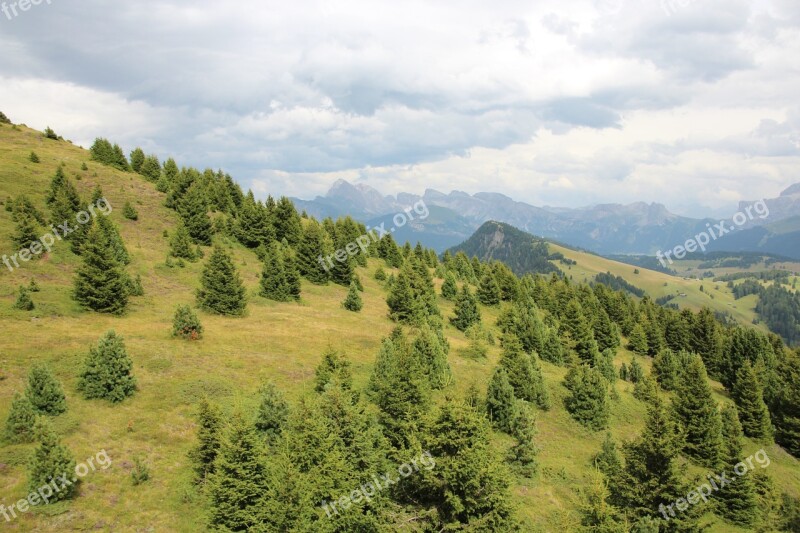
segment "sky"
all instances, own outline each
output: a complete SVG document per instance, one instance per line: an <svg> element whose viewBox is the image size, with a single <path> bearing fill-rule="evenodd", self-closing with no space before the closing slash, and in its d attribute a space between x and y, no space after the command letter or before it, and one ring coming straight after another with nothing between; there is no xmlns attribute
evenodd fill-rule
<svg viewBox="0 0 800 533"><path fill-rule="evenodd" d="M47 126L85 148L101 135L129 150L137 146L186 166L222 168L259 197L286 195L309 199L325 193L337 178L367 184L387 194L422 193L425 189L499 192L536 205L575 207L599 203L660 202L676 213L695 216L731 213L738 201L773 197L800 178L800 8L798 0L591 0L382 2L158 1L43 0L22 12L13 0L0 1L0 108L15 122L41 129Z"/></svg>

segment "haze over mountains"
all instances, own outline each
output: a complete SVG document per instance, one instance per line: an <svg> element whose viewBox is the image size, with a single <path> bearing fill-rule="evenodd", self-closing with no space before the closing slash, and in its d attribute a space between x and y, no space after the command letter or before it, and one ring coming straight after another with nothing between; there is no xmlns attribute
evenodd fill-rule
<svg viewBox="0 0 800 533"><path fill-rule="evenodd" d="M350 215L371 225L386 222L390 228L392 215L422 199L431 211L426 220L417 220L396 232L399 240L417 240L440 251L463 242L483 223L490 220L506 223L530 233L602 254L654 254L659 250L671 249L720 220L712 217L698 219L676 215L660 203L601 204L578 208L534 206L498 193L482 192L472 195L457 190L447 194L428 188L422 196L403 192L395 196L384 195L374 188L364 184L353 184L341 179L335 182L327 194L309 201L294 199L298 207L317 217ZM800 257L800 182L786 189L778 198L765 199L770 215L762 219L757 214L739 229L712 243L708 249L718 251L756 251ZM740 202L739 209L743 210L754 202ZM736 214L732 206L730 217Z"/></svg>

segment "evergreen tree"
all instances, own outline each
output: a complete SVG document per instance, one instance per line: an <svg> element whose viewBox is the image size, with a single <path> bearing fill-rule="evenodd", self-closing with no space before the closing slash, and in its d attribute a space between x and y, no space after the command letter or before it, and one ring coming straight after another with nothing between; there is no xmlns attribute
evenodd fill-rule
<svg viewBox="0 0 800 533"><path fill-rule="evenodd" d="M690 338L691 351L698 354L702 357L709 375L716 379L720 378L722 351L722 337L719 325L712 311L708 307L703 307L694 320Z"/></svg>
<svg viewBox="0 0 800 533"><path fill-rule="evenodd" d="M605 439L602 445L601 450L594 458L594 465L600 472L604 474L609 481L617 479L622 470L622 461L616 444L610 432L607 432Z"/></svg>
<svg viewBox="0 0 800 533"><path fill-rule="evenodd" d="M35 305L30 296L27 288L21 286L19 287L17 300L15 302L13 308L24 311L30 311L34 309Z"/></svg>
<svg viewBox="0 0 800 533"><path fill-rule="evenodd" d="M497 305L500 301L500 289L492 272L488 269L481 278L477 291L477 298L483 305L492 306Z"/></svg>
<svg viewBox="0 0 800 533"><path fill-rule="evenodd" d="M262 495L268 490L266 469L263 446L253 426L247 422L241 414L237 413L232 418L229 425L223 433L215 460L213 472L208 475L208 493L210 497L210 521L212 526L233 531L244 531L257 527L260 522Z"/></svg>
<svg viewBox="0 0 800 533"><path fill-rule="evenodd" d="M599 353L593 366L601 372L601 373L612 386L617 379L617 372L613 362L614 358L614 353L611 349L607 349L600 353Z"/></svg>
<svg viewBox="0 0 800 533"><path fill-rule="evenodd" d="M292 298L289 292L289 288L286 277L286 273L284 268L283 253L278 242L272 242L266 249L260 282L260 288L259 295L272 300L285 302Z"/></svg>
<svg viewBox="0 0 800 533"><path fill-rule="evenodd" d="M9 414L5 426L4 436L7 442L14 444L17 443L27 443L32 441L34 437L34 428L36 421L36 412L33 407L28 398L16 392L13 397Z"/></svg>
<svg viewBox="0 0 800 533"><path fill-rule="evenodd" d="M509 381L514 389L517 398L533 403L543 409L549 409L550 401L538 363L534 366L535 359L523 352L522 345L514 334L506 334L503 338L503 351L499 363L506 371Z"/></svg>
<svg viewBox="0 0 800 533"><path fill-rule="evenodd" d="M293 203L287 197L283 196L279 200L275 208L275 238L279 241L286 240L290 246L297 246L300 242L303 236L303 232L300 217Z"/></svg>
<svg viewBox="0 0 800 533"><path fill-rule="evenodd" d="M450 322L459 330L463 332L467 330L470 326L480 323L481 319L480 313L475 296L470 292L469 287L465 284L459 292L455 302L454 317L450 317Z"/></svg>
<svg viewBox="0 0 800 533"><path fill-rule="evenodd" d="M781 381L781 386L774 405L776 433L776 442L796 457L800 457L800 349L793 353L786 353L779 363L778 371Z"/></svg>
<svg viewBox="0 0 800 533"><path fill-rule="evenodd" d="M122 213L125 218L134 221L138 220L138 213L134 206L128 201L126 201L123 207Z"/></svg>
<svg viewBox="0 0 800 533"><path fill-rule="evenodd" d="M363 303L356 285L354 281L351 282L347 295L345 299L342 303L342 306L347 310L355 312L359 312L363 308Z"/></svg>
<svg viewBox="0 0 800 533"><path fill-rule="evenodd" d="M34 364L31 369L28 376L28 382L25 394L33 407L38 413L48 415L58 415L64 413L67 409L66 400L63 389L59 381L55 377L47 366L40 364Z"/></svg>
<svg viewBox="0 0 800 533"><path fill-rule="evenodd" d="M197 432L198 442L196 446L190 450L189 456L193 463L198 479L205 480L209 474L214 471L215 460L219 450L221 433L222 417L218 407L204 398L199 401L198 416L198 428Z"/></svg>
<svg viewBox="0 0 800 533"><path fill-rule="evenodd" d="M598 348L601 353L608 349L615 353L620 344L619 332L615 325L614 325L606 311L601 307L598 311L594 325L594 336L597 342Z"/></svg>
<svg viewBox="0 0 800 533"><path fill-rule="evenodd" d="M374 279L378 281L384 281L387 279L387 275L385 270L384 269L381 265L379 265L374 274Z"/></svg>
<svg viewBox="0 0 800 533"><path fill-rule="evenodd" d="M444 299L451 301L455 299L457 294L458 290L455 277L452 272L448 271L445 276L444 281L441 287L441 294Z"/></svg>
<svg viewBox="0 0 800 533"><path fill-rule="evenodd" d="M325 233L323 229L316 220L312 218L306 224L303 232L301 241L298 246L298 268L303 277L315 284L326 284L329 279L329 274L326 268L325 258L330 251L326 247Z"/></svg>
<svg viewBox="0 0 800 533"><path fill-rule="evenodd" d="M220 247L216 246L205 266L201 278L201 287L197 292L197 300L198 306L210 312L231 316L240 316L244 314L246 307L245 291L236 268L231 257Z"/></svg>
<svg viewBox="0 0 800 533"><path fill-rule="evenodd" d="M624 521L618 508L609 502L611 495L607 481L601 472L595 471L590 472L588 482L579 492L580 498L581 524L585 531L608 533L626 533L630 531ZM646 529L636 529L637 532L649 531ZM651 531L658 531L657 527Z"/></svg>
<svg viewBox="0 0 800 533"><path fill-rule="evenodd" d="M764 401L762 388L755 371L749 361L745 361L743 365L736 374L736 378L731 395L737 407L742 428L746 436L763 441L770 441L772 436L770 413Z"/></svg>
<svg viewBox="0 0 800 533"><path fill-rule="evenodd" d="M452 371L447 360L447 348L446 341L434 332L430 326L426 325L421 328L420 333L413 343L412 348L414 355L418 360L423 368L432 389L441 389L452 382L453 378Z"/></svg>
<svg viewBox="0 0 800 533"><path fill-rule="evenodd" d="M659 399L659 386L655 379L649 375L645 375L637 382L635 384L633 393L634 397L646 403L651 403Z"/></svg>
<svg viewBox="0 0 800 533"><path fill-rule="evenodd" d="M653 360L652 371L656 379L663 389L667 391L672 391L676 389L679 384L681 373L678 358L674 352L670 348L665 348L660 351Z"/></svg>
<svg viewBox="0 0 800 533"><path fill-rule="evenodd" d="M15 247L19 249L30 248L32 244L39 242L39 237L41 233L40 229L34 217L24 212L15 212L14 216L16 220L14 232L11 236L12 241Z"/></svg>
<svg viewBox="0 0 800 533"><path fill-rule="evenodd" d="M147 179L152 182L157 182L161 176L161 165L158 159L154 154L149 156L146 156L138 172Z"/></svg>
<svg viewBox="0 0 800 533"><path fill-rule="evenodd" d="M260 387L259 391L260 401L255 421L255 428L265 436L270 444L274 444L285 427L289 412L289 407L283 396L273 383L267 382Z"/></svg>
<svg viewBox="0 0 800 533"><path fill-rule="evenodd" d="M488 386L486 403L487 415L497 429L509 433L512 431L514 422L517 416L517 403L514 389L509 380L508 374L503 366L498 366L494 371Z"/></svg>
<svg viewBox="0 0 800 533"><path fill-rule="evenodd" d="M570 393L565 399L565 406L574 419L587 428L597 431L607 427L610 414L609 410L608 383L599 371L585 365L579 365L570 369L565 378L564 384Z"/></svg>
<svg viewBox="0 0 800 533"><path fill-rule="evenodd" d="M79 377L78 389L83 392L85 399L105 399L115 404L134 394L137 387L135 378L132 374L133 363L127 353L122 337L116 334L113 330L109 330L100 339L96 347L92 346L84 363L84 367Z"/></svg>
<svg viewBox="0 0 800 533"><path fill-rule="evenodd" d="M95 224L104 235L107 243L112 252L115 259L121 265L126 265L130 263L130 257L118 229L111 219L106 216L101 216L96 220Z"/></svg>
<svg viewBox="0 0 800 533"><path fill-rule="evenodd" d="M291 300L299 301L301 294L301 277L295 252L291 247L281 245L283 265L287 292Z"/></svg>
<svg viewBox="0 0 800 533"><path fill-rule="evenodd" d="M683 449L686 454L696 460L701 464L710 468L716 467L720 458L722 443L722 424L719 412L710 387L704 365L699 356L693 356L682 374L682 378L677 385L676 392L673 402L673 411L683 435Z"/></svg>
<svg viewBox="0 0 800 533"><path fill-rule="evenodd" d="M636 354L639 355L647 355L649 351L646 333L642 325L637 323L633 328L629 337L628 348Z"/></svg>
<svg viewBox="0 0 800 533"><path fill-rule="evenodd" d="M414 324L420 322L423 314L422 305L414 296L411 283L411 278L414 274L407 264L399 273L394 284L389 289L386 301L389 308L389 316L395 321L406 324Z"/></svg>
<svg viewBox="0 0 800 533"><path fill-rule="evenodd" d="M30 463L28 487L30 492L34 493L51 482L63 478L74 479L76 464L72 453L61 441L46 419L38 419L36 426L36 438L40 443L35 451ZM68 499L76 494L78 485L75 481L65 486L62 482L59 491L54 491L49 501L53 502Z"/></svg>
<svg viewBox="0 0 800 533"><path fill-rule="evenodd" d="M29 157L29 161L32 163L40 163L40 159L39 157L35 152L31 151Z"/></svg>
<svg viewBox="0 0 800 533"><path fill-rule="evenodd" d="M208 211L208 204L207 199L199 183L194 183L187 191L180 202L179 211L188 232L194 241L202 245L211 245L212 225L207 213Z"/></svg>
<svg viewBox="0 0 800 533"><path fill-rule="evenodd" d="M323 355L322 361L315 371L315 391L320 393L325 391L329 387L333 386L346 390L350 390L352 386L352 382L351 365L349 361L344 355L329 347Z"/></svg>
<svg viewBox="0 0 800 533"><path fill-rule="evenodd" d="M515 472L520 475L527 478L533 477L538 469L538 457L539 449L534 440L537 433L536 422L536 412L525 402L521 402L518 407L517 414L512 426L512 434L515 438L516 442L511 448L509 452L509 460Z"/></svg>
<svg viewBox="0 0 800 533"><path fill-rule="evenodd" d="M182 221L179 222L170 240L170 255L176 257L193 261L197 259L195 252L193 248L193 243L188 231Z"/></svg>
<svg viewBox="0 0 800 533"><path fill-rule="evenodd" d="M135 172L140 172L142 166L145 160L145 152L140 148L138 147L131 151L129 159L131 169Z"/></svg>
<svg viewBox="0 0 800 533"><path fill-rule="evenodd" d="M173 325L172 336L190 340L198 340L202 338L203 328L196 314L189 305L179 305L176 310L173 320Z"/></svg>
<svg viewBox="0 0 800 533"><path fill-rule="evenodd" d="M74 299L84 307L102 313L123 314L127 306L129 294L127 275L118 261L106 235L97 224L93 224L89 231L83 251L83 264L77 268L74 289Z"/></svg>
<svg viewBox="0 0 800 533"><path fill-rule="evenodd" d="M644 371L636 356L634 356L629 367L628 375L628 379L630 382L635 384L641 381L644 377Z"/></svg>
<svg viewBox="0 0 800 533"><path fill-rule="evenodd" d="M81 209L81 202L77 190L71 181L65 175L61 166L58 166L55 174L51 180L50 187L45 197L46 204L52 210L57 202L62 201L65 206L65 210L70 216L59 218L51 218L52 222L58 224L62 223ZM63 198L60 200L58 196L63 194Z"/></svg>
<svg viewBox="0 0 800 533"><path fill-rule="evenodd" d="M742 476L732 476L729 484L715 494L721 503L716 510L721 516L734 523L745 527L752 526L759 514L758 503L752 473L749 472ZM743 444L742 426L739 421L736 408L729 405L722 412L722 433L723 437L722 464L726 470L731 471L741 459Z"/></svg>
<svg viewBox="0 0 800 533"><path fill-rule="evenodd" d="M573 344L573 349L583 364L593 365L598 356L598 346L593 336L589 321L587 319L580 304L577 300L573 299L567 305L561 325L564 331L569 334L569 337Z"/></svg>

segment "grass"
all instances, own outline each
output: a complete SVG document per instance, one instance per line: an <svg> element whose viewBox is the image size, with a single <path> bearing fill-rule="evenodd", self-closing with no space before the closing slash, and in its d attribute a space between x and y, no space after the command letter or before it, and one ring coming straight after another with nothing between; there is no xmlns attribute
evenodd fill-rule
<svg viewBox="0 0 800 533"><path fill-rule="evenodd" d="M33 362L47 362L64 385L70 410L55 420L56 427L79 462L104 449L113 462L110 468L90 473L80 486L80 495L70 502L38 509L4 525L4 531L112 530L117 531L206 531L205 501L193 482L187 452L195 443L197 399L206 396L219 400L227 411L254 406L260 381L271 378L292 402L311 390L314 369L328 345L345 352L352 362L356 385L365 385L382 339L395 326L386 316L385 291L372 277L378 261L359 271L365 288L363 312L350 313L339 306L348 289L336 285L316 286L304 282L301 303L274 303L255 296L260 263L252 252L222 238L220 242L232 252L249 294L248 314L242 318L226 318L200 313L205 338L192 343L171 338L171 319L177 304L193 303L203 261L173 268L164 266L168 243L162 232L174 229L175 213L163 207L164 196L140 177L91 163L87 152L66 142L44 140L38 131L0 125L0 200L25 193L43 210L45 192L56 167L61 164L86 199L98 183L115 209L110 216L119 226L132 258L129 273L141 275L146 296L135 298L125 317L111 317L81 311L70 298L73 273L80 260L62 242L46 257L27 263L16 271L0 270L0 377L0 417L5 418L14 392L23 390L27 373ZM599 449L605 434L588 432L571 419L563 407L563 369L543 362L543 370L554 408L539 415L540 472L534 480L517 479L513 487L514 500L527 531L571 530L578 519L577 491L584 483L592 457ZM89 348L108 328L123 334L140 387L135 396L119 405L84 400L76 390L77 376ZM656 295L678 289L692 295L686 301L705 302L693 283L676 278L662 278L642 269L634 276L632 267L567 250L559 250L579 263L569 271L577 281L593 273L611 270ZM491 346L486 361L473 361L456 355L468 343L463 334L448 325L455 394L462 394L472 382L484 390L499 354L499 346ZM26 464L33 445L0 446L0 503L8 506L27 494ZM634 438L642 428L644 405L632 397L630 384L617 382L620 399L613 403L611 432L617 440ZM767 449L774 461L770 471L780 489L800 497L800 464L774 446ZM17 286L27 284L34 277L42 290L32 294L37 309L29 313L12 310ZM10 213L0 208L0 253L12 253ZM150 480L135 486L130 475L138 458L149 466ZM140 213L138 222L122 218L121 209L130 200ZM482 309L484 323L494 326L500 308ZM620 349L616 363L629 362L633 354ZM444 317L452 316L452 303L440 301ZM509 438L495 435L498 447L510 446ZM38 165L27 160L32 149L41 157ZM728 301L722 294L712 301L723 308ZM729 401L719 385L714 383L720 401ZM715 531L731 531L730 527L715 521ZM761 447L748 441L745 451ZM739 301L740 316L747 311ZM89 170L79 170L85 161Z"/></svg>

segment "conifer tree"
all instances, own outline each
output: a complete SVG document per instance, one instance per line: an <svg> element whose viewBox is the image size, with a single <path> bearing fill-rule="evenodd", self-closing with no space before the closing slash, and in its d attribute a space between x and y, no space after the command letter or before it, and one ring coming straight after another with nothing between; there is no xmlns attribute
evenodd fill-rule
<svg viewBox="0 0 800 533"><path fill-rule="evenodd" d="M349 286L355 273L354 260L348 256L342 261L334 260L333 265L328 272L330 280L339 285L345 286Z"/></svg>
<svg viewBox="0 0 800 533"><path fill-rule="evenodd" d="M517 402L514 389L509 380L508 372L501 365L495 368L488 386L486 403L487 415L497 429L508 433L512 432L513 424L517 416Z"/></svg>
<svg viewBox="0 0 800 533"><path fill-rule="evenodd" d="M46 419L40 418L37 422L35 430L36 438L40 443L35 451L30 463L28 487L30 492L34 493L55 480L65 477L69 480L74 478L76 464L72 453L61 441ZM65 485L61 483L60 490L54 492L48 502L60 501L71 498L77 492L78 482L73 482Z"/></svg>
<svg viewBox="0 0 800 533"><path fill-rule="evenodd" d="M635 398L646 403L650 403L659 399L659 386L655 379L649 375L644 375L639 381L635 383L633 394Z"/></svg>
<svg viewBox="0 0 800 533"><path fill-rule="evenodd" d="M381 265L379 265L374 274L374 279L378 281L384 281L387 279L387 275L385 270L384 269Z"/></svg>
<svg viewBox="0 0 800 533"><path fill-rule="evenodd" d="M573 344L573 349L583 364L593 365L597 358L598 354L598 346L593 336L589 321L585 315L580 304L577 300L573 299L567 305L561 325L568 334Z"/></svg>
<svg viewBox="0 0 800 533"><path fill-rule="evenodd" d="M585 365L580 365L571 368L565 378L564 384L570 393L565 399L565 406L574 419L587 428L597 431L607 427L609 418L609 408L608 383L599 371Z"/></svg>
<svg viewBox="0 0 800 533"><path fill-rule="evenodd" d="M406 324L414 324L420 322L423 314L422 305L415 297L411 284L411 278L414 274L407 264L399 273L394 284L390 287L386 301L389 308L389 316L395 321Z"/></svg>
<svg viewBox="0 0 800 533"><path fill-rule="evenodd" d="M352 385L351 364L344 354L338 352L329 346L324 353L321 363L315 370L315 391L320 393L325 391L329 387L334 386L346 390L350 390Z"/></svg>
<svg viewBox="0 0 800 533"><path fill-rule="evenodd" d="M119 232L119 230L110 218L106 216L97 217L95 224L104 235L107 243L112 252L115 259L121 265L126 265L130 263L130 257L123 240Z"/></svg>
<svg viewBox="0 0 800 533"><path fill-rule="evenodd" d="M494 276L488 268L481 278L479 284L477 291L477 298L483 305L492 306L497 305L500 301L500 289Z"/></svg>
<svg viewBox="0 0 800 533"><path fill-rule="evenodd" d="M233 531L243 531L257 527L261 519L261 499L268 489L263 445L252 425L247 422L242 414L237 413L232 418L227 428L223 432L214 465L214 471L208 475L208 493L210 497L210 521L212 526Z"/></svg>
<svg viewBox="0 0 800 533"><path fill-rule="evenodd" d="M624 522L619 508L609 502L612 495L609 489L607 479L598 470L590 471L588 482L579 491L580 501L581 523L585 531L609 533L627 533L629 529ZM645 529L639 529L635 531L658 531L657 527L651 530Z"/></svg>
<svg viewBox="0 0 800 533"><path fill-rule="evenodd" d="M512 334L506 334L503 338L503 350L499 363L506 371L509 381L514 389L516 397L534 404L543 409L549 409L550 405L549 396L545 387L541 371L537 363L535 367L531 357L523 351L522 345L517 337Z"/></svg>
<svg viewBox="0 0 800 533"><path fill-rule="evenodd" d="M622 461L616 444L610 432L607 432L605 439L602 445L601 450L595 457L593 462L595 467L606 476L610 482L617 479L622 470Z"/></svg>
<svg viewBox="0 0 800 533"><path fill-rule="evenodd" d="M619 332L617 328L613 323L605 310L601 307L597 313L594 325L594 336L597 342L599 351L611 350L615 353L620 344Z"/></svg>
<svg viewBox="0 0 800 533"><path fill-rule="evenodd" d="M204 397L199 403L198 412L198 427L197 434L198 442L196 446L190 450L189 456L193 463L198 479L205 480L209 474L214 471L214 465L220 444L222 421L222 417L218 407Z"/></svg>
<svg viewBox="0 0 800 533"><path fill-rule="evenodd" d="M745 361L737 373L731 396L736 404L744 434L749 437L762 441L771 441L772 433L770 414L763 397L763 390L755 371L749 361Z"/></svg>
<svg viewBox="0 0 800 533"><path fill-rule="evenodd" d="M179 207L180 214L188 232L194 241L202 245L211 245L212 225L207 213L208 211L208 204L207 199L199 183L194 183L186 192L186 193L181 199Z"/></svg>
<svg viewBox="0 0 800 533"><path fill-rule="evenodd" d="M37 417L36 412L27 397L16 392L13 397L9 414L5 424L4 435L6 441L13 444L18 443L27 443L32 441L34 437L34 429Z"/></svg>
<svg viewBox="0 0 800 533"><path fill-rule="evenodd" d="M240 316L244 314L246 307L245 291L237 270L233 263L232 259L221 247L216 246L204 267L201 279L201 287L197 292L197 302L199 307L213 313L231 316Z"/></svg>
<svg viewBox="0 0 800 533"><path fill-rule="evenodd" d="M18 296L15 302L13 308L24 311L32 311L35 307L34 303L30 297L28 289L22 286L18 290Z"/></svg>
<svg viewBox="0 0 800 533"><path fill-rule="evenodd" d="M185 224L180 220L170 240L170 255L191 261L195 261L197 258L193 247L193 243Z"/></svg>
<svg viewBox="0 0 800 533"><path fill-rule="evenodd" d="M255 428L265 436L268 443L274 444L285 427L289 412L289 408L288 404L281 393L272 382L266 382L260 387L259 391L260 401L255 421Z"/></svg>
<svg viewBox="0 0 800 533"><path fill-rule="evenodd" d="M363 306L363 302L360 296L357 286L354 281L351 281L349 289L347 295L345 299L342 303L342 305L346 310L355 312L359 312Z"/></svg>
<svg viewBox="0 0 800 533"><path fill-rule="evenodd" d="M599 370L609 383L613 385L617 379L617 372L613 361L614 357L614 353L611 349L607 349L600 353L599 353L595 362L594 367Z"/></svg>
<svg viewBox="0 0 800 533"><path fill-rule="evenodd" d="M298 246L298 268L303 277L315 284L325 284L329 279L329 274L326 268L330 268L325 260L326 256L332 251L326 248L326 242L324 230L316 220L312 218L306 224L303 233L301 241Z"/></svg>
<svg viewBox="0 0 800 533"><path fill-rule="evenodd" d="M29 157L29 161L32 163L40 163L40 159L39 157L35 152L31 151Z"/></svg>
<svg viewBox="0 0 800 533"><path fill-rule="evenodd" d="M284 271L287 293L291 300L299 301L301 294L301 277L295 252L291 247L282 244L281 248Z"/></svg>
<svg viewBox="0 0 800 533"><path fill-rule="evenodd" d="M681 375L681 370L677 356L671 349L665 348L660 351L653 360L652 372L654 376L663 389L667 391L675 390L678 386Z"/></svg>
<svg viewBox="0 0 800 533"><path fill-rule="evenodd" d="M81 204L80 197L74 185L65 175L61 166L58 166L55 174L51 181L50 187L46 195L45 199L47 206L53 209L55 204L60 201L59 195L63 194L64 209L70 216L81 209ZM64 222L67 218L60 218L56 219L50 218L53 223L59 224Z"/></svg>
<svg viewBox="0 0 800 533"><path fill-rule="evenodd" d="M135 378L132 374L132 362L126 351L123 338L112 330L108 330L100 339L97 346L92 346L84 363L84 367L79 377L78 389L83 392L85 399L104 399L116 404L135 393L137 387Z"/></svg>
<svg viewBox="0 0 800 533"><path fill-rule="evenodd" d="M61 384L55 377L47 366L40 364L34 364L31 369L28 376L28 382L25 394L33 407L39 414L52 415L58 415L63 413L67 410L66 399Z"/></svg>
<svg viewBox="0 0 800 533"><path fill-rule="evenodd" d="M148 180L152 182L157 182L161 176L161 165L158 159L155 155L146 156L138 172Z"/></svg>
<svg viewBox="0 0 800 533"><path fill-rule="evenodd" d="M693 356L682 374L682 378L677 384L675 396L673 400L673 411L683 436L683 449L686 454L696 460L701 464L710 468L716 467L720 458L722 443L722 424L716 403L713 398L712 392L703 363L699 356Z"/></svg>
<svg viewBox="0 0 800 533"><path fill-rule="evenodd" d="M15 247L19 249L30 248L32 244L37 243L41 232L36 220L33 216L24 212L14 211L15 225L14 233L10 236Z"/></svg>
<svg viewBox="0 0 800 533"><path fill-rule="evenodd" d="M126 201L123 207L122 213L125 218L134 221L138 220L138 213L134 206L128 201Z"/></svg>
<svg viewBox="0 0 800 533"><path fill-rule="evenodd" d="M636 356L634 356L629 367L628 372L628 381L635 384L642 380L644 377L644 371Z"/></svg>
<svg viewBox="0 0 800 533"><path fill-rule="evenodd" d="M792 353L785 353L779 362L778 371L781 381L780 391L776 398L774 410L776 431L776 442L796 457L800 457L800 349Z"/></svg>
<svg viewBox="0 0 800 533"><path fill-rule="evenodd" d="M742 476L732 476L730 482L716 494L720 501L718 512L729 521L745 527L753 525L759 514L758 503L752 474L748 472ZM736 408L729 405L722 410L722 433L723 437L722 464L727 471L732 471L742 458L743 442L743 435Z"/></svg>
<svg viewBox="0 0 800 533"><path fill-rule="evenodd" d="M647 336L645 331L641 324L637 323L633 328L629 337L628 348L636 354L641 356L647 355L649 351L648 347Z"/></svg>
<svg viewBox="0 0 800 533"><path fill-rule="evenodd" d="M93 224L88 233L86 242L83 249L83 263L77 270L74 285L74 299L84 307L101 313L122 314L126 309L129 295L128 282L128 277L116 258L115 253L106 235L97 224Z"/></svg>
<svg viewBox="0 0 800 533"><path fill-rule="evenodd" d="M480 312L477 305L477 301L475 297L471 292L468 286L464 284L459 292L455 302L454 317L450 317L450 322L459 330L463 332L467 330L470 326L480 323L481 319Z"/></svg>
<svg viewBox="0 0 800 533"><path fill-rule="evenodd" d="M551 363L558 365L564 365L566 357L564 351L564 347L558 334L557 329L553 328L547 328L544 335L543 348L541 353L542 359Z"/></svg>
<svg viewBox="0 0 800 533"><path fill-rule="evenodd" d="M179 305L176 310L173 320L173 325L172 336L190 340L198 340L202 338L203 328L196 314L189 305Z"/></svg>
<svg viewBox="0 0 800 533"><path fill-rule="evenodd" d="M447 349L445 344L445 340L440 338L429 325L425 325L421 328L420 333L414 341L412 347L413 354L420 362L427 376L431 388L435 390L441 389L452 382L453 378L452 371L447 360Z"/></svg>
<svg viewBox="0 0 800 533"><path fill-rule="evenodd" d="M690 341L691 351L698 354L702 357L708 373L712 377L716 379L720 378L722 350L722 337L719 325L712 311L708 307L703 307L696 317L693 323L690 334Z"/></svg>
<svg viewBox="0 0 800 533"><path fill-rule="evenodd" d="M454 300L457 294L458 290L455 277L452 272L448 271L445 276L444 281L441 287L441 294L443 298L450 301Z"/></svg>
<svg viewBox="0 0 800 533"><path fill-rule="evenodd" d="M140 172L142 166L145 160L145 154L143 150L139 147L138 147L131 151L129 158L131 170L135 172Z"/></svg>
<svg viewBox="0 0 800 533"><path fill-rule="evenodd" d="M297 246L303 235L302 227L300 217L293 203L286 197L284 196L279 199L275 208L275 238L279 241L286 240L290 246Z"/></svg>
<svg viewBox="0 0 800 533"><path fill-rule="evenodd" d="M277 242L272 242L266 249L260 281L260 288L259 295L268 299L278 301L289 301L291 298L284 268L283 254Z"/></svg>
<svg viewBox="0 0 800 533"><path fill-rule="evenodd" d="M516 417L512 425L512 434L516 440L516 442L509 451L509 460L515 472L520 475L527 478L533 477L538 469L538 459L539 447L535 444L534 439L537 433L536 422L536 412L525 402L521 402L518 406Z"/></svg>

